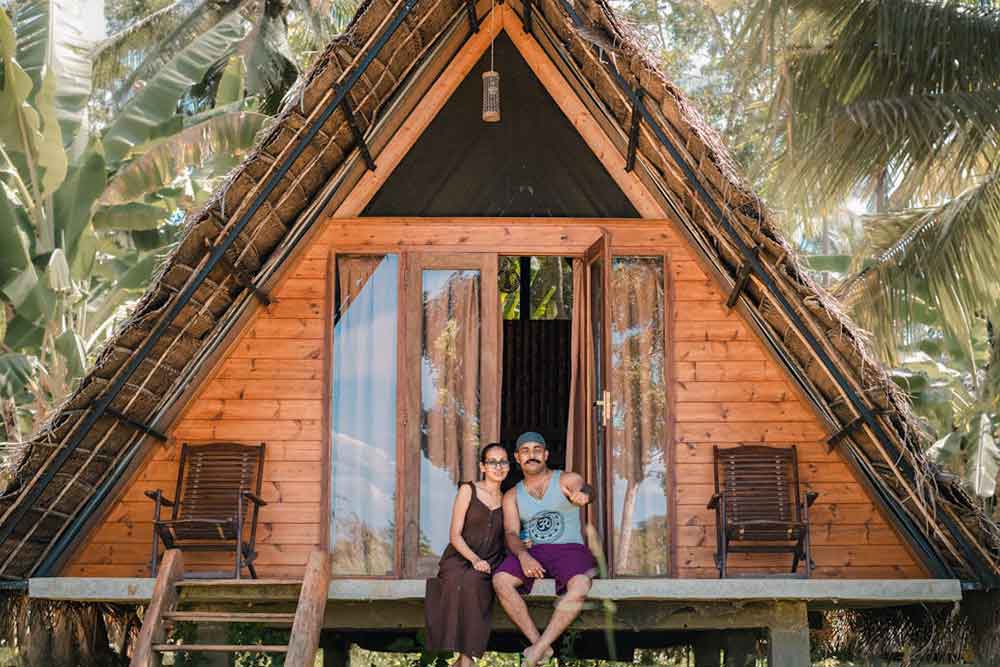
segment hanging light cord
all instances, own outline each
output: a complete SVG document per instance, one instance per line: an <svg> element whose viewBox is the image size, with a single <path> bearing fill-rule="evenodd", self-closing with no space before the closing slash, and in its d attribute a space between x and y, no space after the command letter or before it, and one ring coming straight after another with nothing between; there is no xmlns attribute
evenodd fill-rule
<svg viewBox="0 0 1000 667"><path fill-rule="evenodd" d="M494 51L495 33L493 29L494 28L495 14L495 0L491 0L491 33L490 56L490 70L494 72Z"/></svg>

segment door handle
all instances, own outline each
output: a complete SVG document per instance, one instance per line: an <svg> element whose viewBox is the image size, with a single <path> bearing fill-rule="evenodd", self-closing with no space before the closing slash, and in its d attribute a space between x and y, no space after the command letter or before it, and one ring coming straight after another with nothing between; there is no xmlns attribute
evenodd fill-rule
<svg viewBox="0 0 1000 667"><path fill-rule="evenodd" d="M612 404L610 391L604 390L601 394L601 399L594 401L594 407L600 407L600 422L602 427L607 427L611 420L611 412Z"/></svg>

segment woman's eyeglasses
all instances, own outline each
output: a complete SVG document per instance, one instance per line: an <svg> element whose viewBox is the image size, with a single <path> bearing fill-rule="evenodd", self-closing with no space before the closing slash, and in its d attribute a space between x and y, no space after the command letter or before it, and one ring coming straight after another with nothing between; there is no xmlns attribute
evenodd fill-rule
<svg viewBox="0 0 1000 667"><path fill-rule="evenodd" d="M509 460L495 460L492 459L484 461L484 465L491 468L496 469L508 468L510 464Z"/></svg>

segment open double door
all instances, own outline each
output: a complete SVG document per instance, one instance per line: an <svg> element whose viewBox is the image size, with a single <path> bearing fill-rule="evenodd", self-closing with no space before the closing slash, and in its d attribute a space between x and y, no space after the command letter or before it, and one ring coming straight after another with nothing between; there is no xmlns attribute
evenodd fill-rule
<svg viewBox="0 0 1000 667"><path fill-rule="evenodd" d="M408 483L399 510L403 520L401 565L403 576L427 576L435 573L437 558L447 539L451 501L457 481L477 478L479 446L499 440L502 369L502 325L497 276L500 255L495 252L445 253L413 252L403 256L403 341L401 363L406 386L401 388L402 464ZM572 338L572 369L566 467L582 474L594 486L597 498L584 512L589 523L594 525L601 549L610 562L611 476L609 470L612 406L609 386L611 337L609 318L611 246L607 231L594 227L591 247L573 256L574 280Z"/></svg>

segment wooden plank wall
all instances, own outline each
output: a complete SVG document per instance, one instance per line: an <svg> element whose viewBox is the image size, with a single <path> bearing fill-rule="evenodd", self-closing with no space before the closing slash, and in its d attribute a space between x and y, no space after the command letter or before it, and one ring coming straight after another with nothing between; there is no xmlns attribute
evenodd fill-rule
<svg viewBox="0 0 1000 667"><path fill-rule="evenodd" d="M667 226L646 224L642 230L611 228L620 255L660 245L670 253L670 271L675 282L674 337L676 432L677 571L680 577L716 577L714 513L704 508L712 492L712 444L733 445L744 441L798 446L802 475L807 487L821 494L813 509L815 577L898 578L927 576L885 521L837 453L826 453L824 430L740 317L724 308L725 297L704 272L683 240ZM324 337L326 263L332 244L350 234L342 222L331 223L291 269L292 273L276 292L277 302L258 314L174 427L170 445L159 448L99 527L65 569L66 576L148 576L152 505L142 491L160 487L172 495L180 442L218 439L267 443L264 495L270 504L261 511L258 570L262 577L297 577L303 574L309 553L321 542L323 368L327 362ZM422 242L452 252L483 242L483 233L456 234L439 226ZM729 562L733 570L781 570L786 556L735 556ZM377 248L383 244L368 237L350 240L350 249ZM218 555L184 557L191 567L219 561ZM574 247L575 233L570 227L560 239L564 248ZM422 243L416 231L408 228L404 237L410 243ZM581 236L581 248L591 242Z"/></svg>
<svg viewBox="0 0 1000 667"><path fill-rule="evenodd" d="M269 504L262 509L258 531L258 574L262 577L302 577L310 552L320 545L323 525L321 510L323 435L323 372L326 362L324 340L325 289L328 246L321 244L309 248L274 294L276 302L268 308L260 308L245 331L173 427L170 443L160 446L103 522L64 570L64 576L149 577L152 502L142 494L147 489L163 488L169 498L173 497L181 442L222 440L266 443L266 457L262 495ZM194 553L184 555L186 566L192 570L217 564L232 567L232 555Z"/></svg>
<svg viewBox="0 0 1000 667"><path fill-rule="evenodd" d="M801 398L741 316L725 308L725 296L699 266L691 250L680 242L671 246L671 272L675 281L674 297L675 429L675 457L677 493L677 569L680 577L715 577L715 515L705 507L714 490L712 445L729 446L750 442L782 446L797 445L801 478L807 488L820 494L812 509L814 577L821 578L910 578L927 576L894 530L886 523L838 452L827 453L826 433L808 405ZM731 572L778 571L791 562L788 556L735 554L729 558Z"/></svg>

